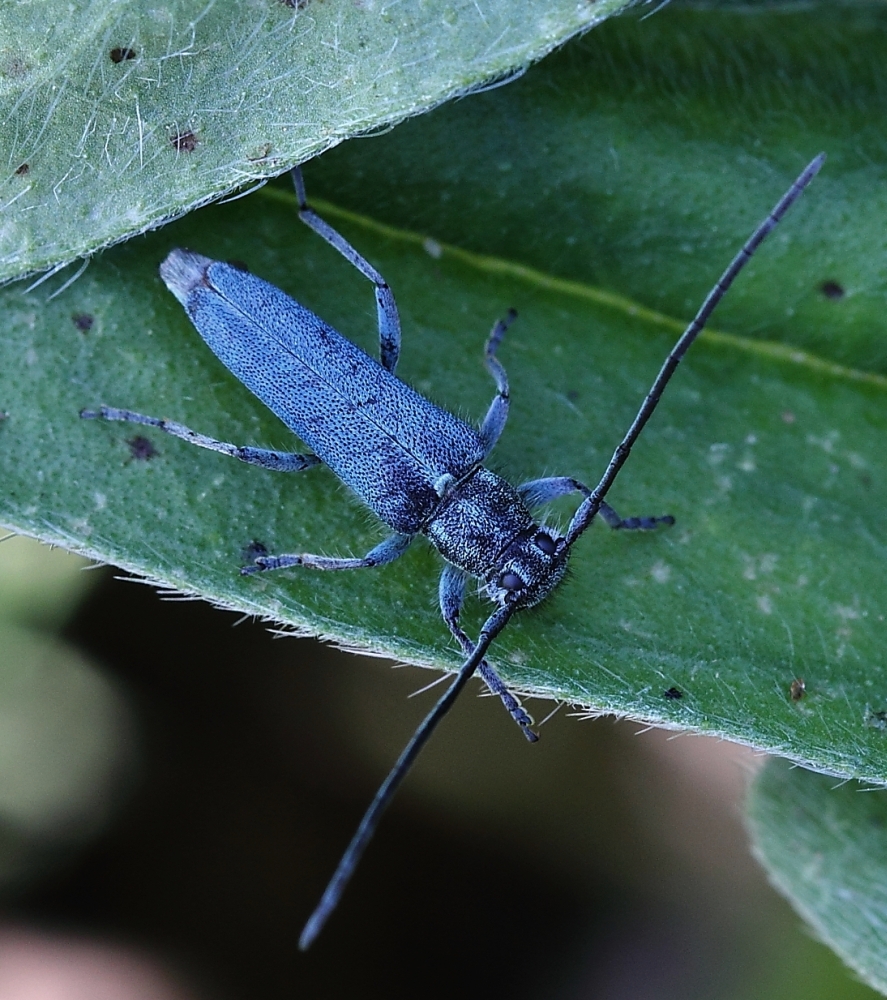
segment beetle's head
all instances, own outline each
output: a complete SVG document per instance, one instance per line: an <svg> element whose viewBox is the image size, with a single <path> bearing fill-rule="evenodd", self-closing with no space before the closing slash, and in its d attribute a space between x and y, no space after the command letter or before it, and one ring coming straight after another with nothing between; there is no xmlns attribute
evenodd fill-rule
<svg viewBox="0 0 887 1000"><path fill-rule="evenodd" d="M487 595L500 606L509 604L519 607L530 607L542 601L559 583L565 572L569 549L565 538L545 527L534 526L516 536L503 551L494 568L486 577L485 588Z"/></svg>

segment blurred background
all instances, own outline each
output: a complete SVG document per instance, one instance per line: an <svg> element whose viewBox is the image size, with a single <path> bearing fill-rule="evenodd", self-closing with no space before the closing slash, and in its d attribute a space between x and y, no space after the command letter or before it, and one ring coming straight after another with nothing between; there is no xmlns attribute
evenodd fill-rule
<svg viewBox="0 0 887 1000"><path fill-rule="evenodd" d="M473 687L439 731L381 826L340 908L310 954L297 952L297 937L377 785L438 692L409 697L435 678L424 671L339 652L309 639L274 638L265 627L197 602L163 598L152 589L26 539L10 537L0 547L0 1000L94 1000L367 996L622 998L873 998L772 891L749 853L740 815L743 791L759 760L747 749L708 739L641 730L637 723L576 719L565 707L545 724L539 745L527 745L500 706ZM537 701L530 708L540 720L555 706Z"/></svg>

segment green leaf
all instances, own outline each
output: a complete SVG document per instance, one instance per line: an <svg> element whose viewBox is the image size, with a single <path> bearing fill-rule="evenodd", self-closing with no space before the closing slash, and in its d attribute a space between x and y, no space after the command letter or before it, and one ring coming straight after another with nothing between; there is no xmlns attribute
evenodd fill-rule
<svg viewBox="0 0 887 1000"><path fill-rule="evenodd" d="M880 992L887 994L887 802L882 794L854 783L838 783L832 778L787 766L784 762L770 761L755 781L748 804L755 851L774 885L810 923L820 938L831 946L860 977Z"/></svg>
<svg viewBox="0 0 887 1000"><path fill-rule="evenodd" d="M813 365L778 346L713 333L694 348L610 498L625 514L675 514L675 529L636 536L596 527L575 548L571 578L545 605L517 617L495 646L493 659L516 688L660 724L728 736L840 774L887 781L887 742L873 719L887 707L887 694L877 682L887 627L881 586L887 537L876 499L887 486L883 457L887 381ZM150 459L136 441L140 428L78 420L78 410L104 402L174 419L221 439L287 449L292 436L212 357L156 274L157 264L174 244L222 259L238 258L374 351L374 308L369 284L296 219L292 195L267 189L248 199L204 211L153 236L108 253L59 297L5 291L0 397L8 416L0 425L0 520L12 526L229 607L296 625L361 648L429 665L454 667L459 661L433 600L441 560L422 542L396 563L372 572L329 574L290 571L246 579L237 574L246 547L256 540L272 551L366 552L383 535L324 467L290 477L258 470L153 433ZM517 482L551 472L595 482L681 325L601 292L345 217L324 205L325 214L384 272L399 296L405 333L401 375L435 400L466 416L480 418L494 390L479 358L487 328L511 304L522 312L501 354L511 377L513 413L493 463ZM786 236L816 217L820 197L813 189L784 224ZM749 191L762 216L785 184L779 179L773 192ZM806 678L807 696L793 704L788 691L796 674ZM485 609L472 602L465 624L475 630ZM700 300L720 266L697 278ZM774 266L774 247L763 248L761 267Z"/></svg>
<svg viewBox="0 0 887 1000"><path fill-rule="evenodd" d="M57 265L160 224L222 194L275 175L350 136L385 127L495 79L518 71L575 33L592 26L623 6L624 0L578 3L573 0L540 0L523 4L517 18L511 0L466 0L445 4L416 0L394 4L283 0L231 4L184 0L157 5L139 0L83 0L62 6L49 0L9 5L0 28L0 158L7 172L0 184L0 280Z"/></svg>
<svg viewBox="0 0 887 1000"><path fill-rule="evenodd" d="M434 234L439 239L628 296L639 303L688 320L698 302L699 276L730 257L759 218L762 201L748 197L753 190L772 192L822 149L828 153L828 167L817 181L817 209L774 238L771 255L751 264L752 279L737 287L717 313L720 328L745 336L795 345L842 364L887 374L883 303L887 287L887 135L882 125L887 79L887 11L882 4L859 3L695 9L666 8L652 18L618 17L556 54L511 87L448 106L377 139L345 144L305 172L311 190L353 210Z"/></svg>

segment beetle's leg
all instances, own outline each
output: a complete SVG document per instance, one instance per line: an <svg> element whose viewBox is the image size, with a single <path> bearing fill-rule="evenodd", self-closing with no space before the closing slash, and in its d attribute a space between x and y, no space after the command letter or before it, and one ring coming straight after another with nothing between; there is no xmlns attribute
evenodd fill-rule
<svg viewBox="0 0 887 1000"><path fill-rule="evenodd" d="M592 490L572 477L552 477L527 482L518 487L518 491L524 501L531 509L549 502L555 498L577 492L588 498ZM622 518L612 507L602 502L598 513L607 525L614 529L633 530L652 530L662 525L670 525L675 522L672 516Z"/></svg>
<svg viewBox="0 0 887 1000"><path fill-rule="evenodd" d="M399 316L393 293L382 275L331 226L321 218L308 206L301 169L297 166L291 170L299 208L299 218L332 246L375 285L375 292L380 340L380 360L383 367L393 374L398 363L401 337Z"/></svg>
<svg viewBox="0 0 887 1000"><path fill-rule="evenodd" d="M246 446L238 446L203 435L175 422L143 415L132 411L102 406L97 410L81 410L80 417L87 419L100 419L129 422L156 428L166 433L200 447L236 458L246 463L281 472L299 471L320 464L321 460L316 456L282 452Z"/></svg>
<svg viewBox="0 0 887 1000"><path fill-rule="evenodd" d="M339 558L308 554L263 555L256 558L254 564L242 567L241 574L246 575L264 571L300 566L329 571L368 568L384 565L393 561L405 552L414 536L406 534L395 534L382 542L362 558Z"/></svg>
<svg viewBox="0 0 887 1000"><path fill-rule="evenodd" d="M514 309L510 309L504 319L500 319L494 326L487 341L485 349L485 363L496 384L497 392L488 410L480 430L480 435L484 457L488 455L498 441L507 421L509 406L509 386L506 372L496 356L496 352L508 328L518 315Z"/></svg>
<svg viewBox="0 0 887 1000"><path fill-rule="evenodd" d="M525 482L516 488L527 507L532 510L562 496L575 492L579 492L586 496L590 493L589 489L579 481L571 477L548 477Z"/></svg>
<svg viewBox="0 0 887 1000"><path fill-rule="evenodd" d="M631 530L653 530L660 526L666 526L675 524L675 518L671 515L657 516L647 516L623 518L610 506L602 501L599 510L599 514L608 526L614 529Z"/></svg>
<svg viewBox="0 0 887 1000"><path fill-rule="evenodd" d="M469 656L474 652L475 645L457 623L463 602L468 578L466 573L451 565L447 565L442 572L439 587L439 599L442 615L446 624L459 643L465 655ZM533 720L507 688L493 668L484 660L479 667L478 671L492 694L500 698L508 712L521 728L529 741L535 742L539 737L531 728Z"/></svg>

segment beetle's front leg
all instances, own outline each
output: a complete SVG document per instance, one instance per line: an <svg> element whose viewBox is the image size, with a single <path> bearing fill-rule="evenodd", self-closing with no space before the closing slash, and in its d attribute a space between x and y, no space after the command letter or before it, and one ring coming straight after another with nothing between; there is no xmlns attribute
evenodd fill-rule
<svg viewBox="0 0 887 1000"><path fill-rule="evenodd" d="M550 477L531 481L518 486L518 491L524 501L530 509L543 505L558 497L579 491L585 498L591 495L591 490L581 482L571 477ZM610 528L626 530L653 530L660 526L670 525L674 524L674 519L671 515L651 517L647 516L623 518L610 506L602 501L598 511L602 519Z"/></svg>
<svg viewBox="0 0 887 1000"><path fill-rule="evenodd" d="M467 657L474 653L475 645L457 623L463 602L468 577L466 573L448 564L440 577L439 594L440 608L445 622ZM492 694L497 695L502 701L506 709L520 727L529 741L534 742L538 740L538 734L532 730L533 720L523 708L492 667L485 660L480 663L478 671Z"/></svg>

